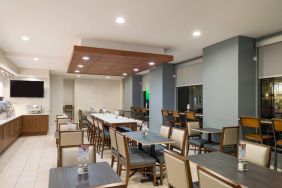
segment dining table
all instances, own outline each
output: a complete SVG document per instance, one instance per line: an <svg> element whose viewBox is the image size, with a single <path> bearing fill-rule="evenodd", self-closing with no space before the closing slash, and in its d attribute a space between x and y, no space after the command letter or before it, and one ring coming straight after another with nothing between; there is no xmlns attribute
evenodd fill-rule
<svg viewBox="0 0 282 188"><path fill-rule="evenodd" d="M211 142L211 135L214 134L220 134L222 131L222 129L208 127L205 127L201 128L193 128L190 130L196 131L207 134L208 136L208 142Z"/></svg>
<svg viewBox="0 0 282 188"><path fill-rule="evenodd" d="M150 131L144 130L146 131L138 131L128 132L124 133L128 138L137 142L138 144L138 148L142 150L142 147L145 146L150 146L150 152L151 156L155 157L156 155L155 150L155 146L159 144L170 144L175 143L175 141L164 137L156 133Z"/></svg>
<svg viewBox="0 0 282 188"><path fill-rule="evenodd" d="M116 114L106 113L92 113L91 116L104 122L104 125L110 127L114 128L121 127L128 127L132 129L132 131L136 131L137 129L137 120L121 116L115 115Z"/></svg>
<svg viewBox="0 0 282 188"><path fill-rule="evenodd" d="M50 169L49 174L49 188L84 188L102 186L110 187L110 185L124 187L126 187L126 185L116 173L110 166L107 162L101 162L97 163L93 163L88 165L88 174L84 175L78 175L77 168L79 167L75 166L68 167L54 168Z"/></svg>
<svg viewBox="0 0 282 188"><path fill-rule="evenodd" d="M256 188L267 188L265 187L274 188L282 188L282 174L278 172L265 167L264 167L248 162L247 165L248 170L244 172L238 171L238 158L230 155L225 154L221 152L211 152L211 153L189 156L187 157L189 161L193 163L204 167L214 172L215 173L241 185L241 187Z"/></svg>

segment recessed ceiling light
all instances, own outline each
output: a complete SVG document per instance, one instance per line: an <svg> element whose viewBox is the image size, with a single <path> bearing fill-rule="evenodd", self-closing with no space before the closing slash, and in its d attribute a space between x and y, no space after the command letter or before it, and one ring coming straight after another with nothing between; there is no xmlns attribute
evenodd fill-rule
<svg viewBox="0 0 282 188"><path fill-rule="evenodd" d="M149 62L148 64L151 66L155 65L155 62Z"/></svg>
<svg viewBox="0 0 282 188"><path fill-rule="evenodd" d="M132 70L134 70L136 72L140 70L136 68Z"/></svg>
<svg viewBox="0 0 282 188"><path fill-rule="evenodd" d="M123 76L127 76L127 73L123 73Z"/></svg>
<svg viewBox="0 0 282 188"><path fill-rule="evenodd" d="M22 36L21 39L25 41L29 41L30 40L29 37L25 36Z"/></svg>
<svg viewBox="0 0 282 188"><path fill-rule="evenodd" d="M76 66L80 67L78 68L83 68L85 66L81 64L80 64Z"/></svg>
<svg viewBox="0 0 282 188"><path fill-rule="evenodd" d="M36 57L32 59L35 61L39 61L39 58Z"/></svg>
<svg viewBox="0 0 282 188"><path fill-rule="evenodd" d="M194 31L193 34L194 37L198 37L201 36L201 32L199 31Z"/></svg>
<svg viewBox="0 0 282 188"><path fill-rule="evenodd" d="M105 77L108 79L110 79L110 76Z"/></svg>
<svg viewBox="0 0 282 188"><path fill-rule="evenodd" d="M121 24L125 23L125 19L122 17L118 17L115 19L116 23Z"/></svg>
<svg viewBox="0 0 282 188"><path fill-rule="evenodd" d="M77 77L79 78L80 76L78 73Z"/></svg>
<svg viewBox="0 0 282 188"><path fill-rule="evenodd" d="M88 60L91 59L87 56L83 56L82 59L84 60Z"/></svg>
<svg viewBox="0 0 282 188"><path fill-rule="evenodd" d="M74 72L79 73L80 71L79 70L75 70Z"/></svg>

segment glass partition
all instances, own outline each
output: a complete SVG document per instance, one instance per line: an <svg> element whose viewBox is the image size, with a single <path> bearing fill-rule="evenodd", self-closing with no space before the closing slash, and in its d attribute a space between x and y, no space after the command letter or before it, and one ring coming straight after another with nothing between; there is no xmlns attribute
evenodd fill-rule
<svg viewBox="0 0 282 188"><path fill-rule="evenodd" d="M184 112L182 111L187 111L187 109L190 109L192 111L199 112L197 113L202 113L203 103L202 105L203 87L202 85L194 85L196 86L191 86L177 87L177 98L178 110Z"/></svg>

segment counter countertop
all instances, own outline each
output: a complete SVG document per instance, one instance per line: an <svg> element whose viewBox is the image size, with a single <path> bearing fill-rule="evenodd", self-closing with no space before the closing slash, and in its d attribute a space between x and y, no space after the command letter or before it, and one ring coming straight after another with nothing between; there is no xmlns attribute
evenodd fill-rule
<svg viewBox="0 0 282 188"><path fill-rule="evenodd" d="M19 117L29 115L49 115L49 113L42 113L38 114L23 114L15 115L12 117L6 119L0 120L0 126L13 120Z"/></svg>

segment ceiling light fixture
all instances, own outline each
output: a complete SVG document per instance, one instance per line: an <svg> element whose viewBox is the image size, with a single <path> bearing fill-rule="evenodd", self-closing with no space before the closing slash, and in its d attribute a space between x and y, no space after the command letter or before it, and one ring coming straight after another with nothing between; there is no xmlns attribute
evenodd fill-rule
<svg viewBox="0 0 282 188"><path fill-rule="evenodd" d="M25 41L29 41L30 40L29 37L25 36L22 36L21 39Z"/></svg>
<svg viewBox="0 0 282 188"><path fill-rule="evenodd" d="M78 70L73 71L76 73L77 73L81 72Z"/></svg>
<svg viewBox="0 0 282 188"><path fill-rule="evenodd" d="M132 70L136 71L134 72L138 72L140 70L136 68Z"/></svg>
<svg viewBox="0 0 282 188"><path fill-rule="evenodd" d="M80 64L78 65L77 66L77 67L82 68L85 66L81 64Z"/></svg>
<svg viewBox="0 0 282 188"><path fill-rule="evenodd" d="M122 17L118 17L115 19L116 23L121 24L125 23L125 19Z"/></svg>
<svg viewBox="0 0 282 188"><path fill-rule="evenodd" d="M87 56L83 56L82 59L82 60L86 60L86 61L91 59Z"/></svg>
<svg viewBox="0 0 282 188"><path fill-rule="evenodd" d="M154 64L156 63L152 62L147 63L151 66L156 65Z"/></svg>
<svg viewBox="0 0 282 188"><path fill-rule="evenodd" d="M194 31L193 34L194 37L198 37L201 36L201 32L199 31Z"/></svg>
<svg viewBox="0 0 282 188"><path fill-rule="evenodd" d="M127 76L127 73L123 73L123 76Z"/></svg>
<svg viewBox="0 0 282 188"><path fill-rule="evenodd" d="M36 57L32 59L35 61L39 61L39 59L40 58Z"/></svg>
<svg viewBox="0 0 282 188"><path fill-rule="evenodd" d="M110 76L105 77L108 79L110 79Z"/></svg>

